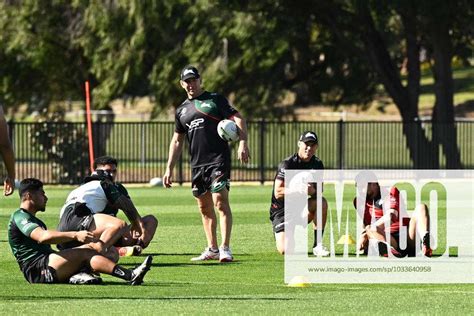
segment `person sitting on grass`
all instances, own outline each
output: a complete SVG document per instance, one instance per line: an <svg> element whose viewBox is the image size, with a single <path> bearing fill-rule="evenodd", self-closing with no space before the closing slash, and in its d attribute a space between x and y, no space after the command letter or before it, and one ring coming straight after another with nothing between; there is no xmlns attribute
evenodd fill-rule
<svg viewBox="0 0 474 316"><path fill-rule="evenodd" d="M93 233L86 230L61 232L53 230L48 230L44 222L39 219L35 214L45 211L48 199L43 188L43 184L39 179L28 178L21 181L19 189L19 193L21 200L20 208L13 213L9 222L8 231L9 244L25 278L30 283L62 283L85 284L97 284L102 282L101 278L93 276L85 272L104 273L123 279L131 285L138 285L142 283L144 277L151 267L152 256L146 257L143 263L132 270L119 266L96 250L104 247L102 242L95 237ZM51 248L51 244L64 243L62 242L77 241L85 245L56 252ZM98 248L97 244L102 244L102 246Z"/></svg>
<svg viewBox="0 0 474 316"><path fill-rule="evenodd" d="M141 221L143 224L142 230L142 235L134 235L133 225L130 225L126 228L124 233L115 245L118 246L119 254L122 256L137 255L141 253L143 249L147 248L154 236L158 225L158 221L156 217L150 214L141 217ZM118 170L118 160L109 156L102 156L95 159L93 166L95 171L102 170L108 172L110 175L114 185L123 196L127 197L131 204L132 203L131 198L126 188L121 183L116 181ZM100 213L109 215L116 217L119 208L114 204L109 201L104 210Z"/></svg>
<svg viewBox="0 0 474 316"><path fill-rule="evenodd" d="M120 183L114 182L118 163L116 159L106 156L97 158L94 162L95 169L91 175L85 178L84 183L69 194L60 214L59 231L70 231L87 230L93 232L95 236L101 239L109 251L106 256L117 262L119 256L139 255L150 243L155 233L158 223L157 219L152 215L141 217L126 190ZM115 216L120 208L131 222L129 226L122 220ZM79 245L78 241L60 244L61 249L71 248ZM117 246L117 249L111 246Z"/></svg>
<svg viewBox="0 0 474 316"><path fill-rule="evenodd" d="M406 213L405 208L401 203L400 198L400 192L396 187L392 187L388 193L386 199L382 199L381 188L378 182L374 181L367 183L365 202L364 207L363 222L364 228L357 249L360 254L364 253L367 254L370 239L376 240L379 244L379 250L382 255L386 256L388 250L397 257L412 256L416 256L416 239L417 233L421 238L421 249L424 256L432 257L432 250L430 246L429 219L429 214L428 207L424 204L418 204L415 210L411 217ZM400 242L400 230L403 225L408 227L407 245L402 249ZM385 232L390 233L390 240L386 241ZM354 198L354 205L357 209L357 200ZM383 209L384 205L388 212L384 213Z"/></svg>

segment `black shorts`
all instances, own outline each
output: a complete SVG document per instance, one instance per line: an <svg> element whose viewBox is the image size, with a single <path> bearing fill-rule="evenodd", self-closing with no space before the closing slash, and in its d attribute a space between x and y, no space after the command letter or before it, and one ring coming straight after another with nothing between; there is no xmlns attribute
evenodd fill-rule
<svg viewBox="0 0 474 316"><path fill-rule="evenodd" d="M279 212L281 213L276 213L273 215L271 217L272 224L273 228L273 232L276 233L284 232L285 230L285 224L286 224L285 220L285 216L284 212Z"/></svg>
<svg viewBox="0 0 474 316"><path fill-rule="evenodd" d="M57 229L59 231L65 232L68 231L75 231L88 230L91 225L93 221L93 214L87 207L84 203L75 203L67 206L62 215L59 223ZM58 244L58 250L66 249L76 247L82 245L82 243L75 241L71 241L63 244Z"/></svg>
<svg viewBox="0 0 474 316"><path fill-rule="evenodd" d="M27 264L23 266L22 271L24 275L26 280L30 283L59 283L58 277L55 269L49 266L48 267L49 261L49 254L43 254L37 258Z"/></svg>
<svg viewBox="0 0 474 316"><path fill-rule="evenodd" d="M198 197L209 191L212 193L220 192L224 187L230 190L230 165L223 163L219 163L217 164L210 165L194 168L192 170L192 191L194 196Z"/></svg>

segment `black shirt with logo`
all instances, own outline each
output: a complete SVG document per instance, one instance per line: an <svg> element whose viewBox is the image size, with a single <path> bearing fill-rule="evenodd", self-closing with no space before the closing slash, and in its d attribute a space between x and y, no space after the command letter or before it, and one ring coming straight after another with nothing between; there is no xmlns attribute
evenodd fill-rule
<svg viewBox="0 0 474 316"><path fill-rule="evenodd" d="M283 160L280 164L274 180L278 179L284 181L285 179L285 170L296 170L300 169L307 170L317 170L324 169L324 166L322 162L318 157L314 156L307 162L302 161L296 152L295 154ZM270 219L273 220L275 216L284 214L284 199L278 200L275 196L275 188L273 185L272 195L272 199L270 209Z"/></svg>
<svg viewBox="0 0 474 316"><path fill-rule="evenodd" d="M205 91L199 96L195 98L186 100L177 108L175 118L175 132L182 134L186 133L189 144L189 148L191 157L191 165L193 168L220 163L230 163L230 151L228 143L219 137L217 130L217 126L220 121L224 119L228 119L235 115L238 111L231 106L226 98L219 94Z"/></svg>

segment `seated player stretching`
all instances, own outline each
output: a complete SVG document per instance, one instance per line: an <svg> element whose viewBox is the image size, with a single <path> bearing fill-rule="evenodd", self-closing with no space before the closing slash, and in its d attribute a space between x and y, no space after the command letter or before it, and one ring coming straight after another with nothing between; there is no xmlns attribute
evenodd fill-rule
<svg viewBox="0 0 474 316"><path fill-rule="evenodd" d="M133 286L141 284L145 275L150 268L152 261L152 256L146 257L143 263L133 270L127 269L115 263L95 250L97 243L101 243L92 233L86 230L60 232L47 229L46 225L35 215L39 212L44 212L48 199L43 189L43 184L39 179L28 178L20 182L19 192L21 200L20 208L11 215L8 230L9 244L15 257L26 280L31 283L57 283L96 284L102 282L100 278L94 277L82 271L87 270L91 272L104 273L123 279ZM68 249L57 252L52 249L50 244L77 241L84 244L80 247Z"/></svg>
<svg viewBox="0 0 474 316"><path fill-rule="evenodd" d="M368 182L363 219L364 229L358 247L359 253L367 253L368 243L369 239L374 239L380 241L379 246L384 247L385 243L395 256L416 256L416 235L420 235L422 242L422 254L431 258L432 252L430 245L429 220L428 207L424 204L419 204L411 217L406 213L404 214L400 213L405 209L400 202L400 191L395 187L391 188L385 201L382 199L380 186L378 182ZM400 230L402 226L408 226L407 246L401 250L400 243ZM390 233L390 240L387 242L385 235L386 231ZM354 198L354 205L357 209L357 200ZM383 209L384 207L389 211L384 214Z"/></svg>

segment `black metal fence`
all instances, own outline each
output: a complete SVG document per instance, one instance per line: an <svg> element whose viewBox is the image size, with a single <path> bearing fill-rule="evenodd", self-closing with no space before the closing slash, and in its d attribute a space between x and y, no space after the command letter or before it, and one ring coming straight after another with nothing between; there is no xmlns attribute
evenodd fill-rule
<svg viewBox="0 0 474 316"><path fill-rule="evenodd" d="M312 130L317 132L320 142L317 153L327 169L408 169L417 168L412 156L436 160L438 168L446 168L446 154L441 150L434 151L438 157L426 156L434 154L420 145L411 154L400 122L279 122L256 121L248 123L251 162L247 165L240 165L236 158L237 144L231 144L233 155L232 181L272 181L278 164L282 159L296 152L298 137L303 130ZM16 157L17 178L36 177L49 184L78 184L89 171L89 160L87 130L84 123L23 123L10 122L10 129ZM104 123L96 122L93 127L95 157L106 154L118 158L120 163L119 181L130 183L144 183L155 177L163 177L168 156L169 142L174 131L174 122L131 122ZM457 145L463 169L474 169L473 137L474 133L474 122L455 122ZM184 151L176 166L174 176L176 182L189 182L191 178L188 150L186 145ZM421 123L421 129L427 139L432 139L433 123Z"/></svg>

